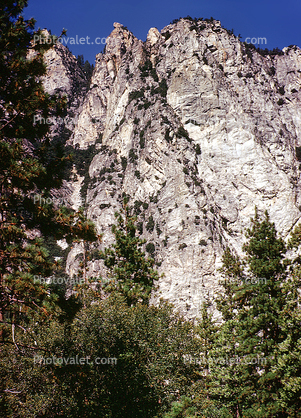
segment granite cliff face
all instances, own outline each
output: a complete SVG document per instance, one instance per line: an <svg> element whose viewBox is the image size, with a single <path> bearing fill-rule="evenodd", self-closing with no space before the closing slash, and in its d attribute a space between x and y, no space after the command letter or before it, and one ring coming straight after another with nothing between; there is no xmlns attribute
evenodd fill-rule
<svg viewBox="0 0 301 418"><path fill-rule="evenodd" d="M79 175L77 166L61 192L67 196L70 205L75 208L85 204L88 217L94 221L99 232L104 234L100 249L112 243L111 225L115 223L114 212L121 208L123 196L129 196L129 204L138 216L139 228L160 265L157 270L166 275L160 280L158 296L169 300L189 317L197 316L205 295L213 296L218 287L218 272L224 247L229 246L240 254L244 230L249 224L256 205L262 214L266 209L285 239L301 216L300 174L301 146L301 50L295 46L284 48L281 54L263 55L240 41L230 32L222 28L219 21L182 19L159 32L155 27L149 30L146 42L139 40L122 25L115 23L104 52L96 56L96 65L89 88L71 89L82 76L71 53L60 45L47 55L49 71L44 85L51 91L58 89L67 94L70 104L69 115L76 118L75 124L66 126L72 131L67 142L89 157L81 161L87 171ZM70 249L67 261L67 272L72 275L76 272L83 247L79 244ZM105 274L101 260L96 259L89 264L89 275Z"/></svg>

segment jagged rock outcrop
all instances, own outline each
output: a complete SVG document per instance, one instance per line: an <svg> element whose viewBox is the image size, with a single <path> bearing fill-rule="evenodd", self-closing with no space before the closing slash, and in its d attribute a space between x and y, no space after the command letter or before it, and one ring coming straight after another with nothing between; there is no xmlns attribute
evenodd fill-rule
<svg viewBox="0 0 301 418"><path fill-rule="evenodd" d="M78 148L78 152L91 151L85 178L81 182L88 217L94 221L103 237L102 248L112 243L111 225L115 222L114 212L121 208L123 196L129 196L129 204L138 216L139 228L147 242L154 244L147 249L155 254L159 272L164 273L157 295L169 300L189 317L197 316L205 295L212 296L218 288L218 272L224 247L229 246L239 253L244 239L243 230L248 226L256 204L260 212L268 210L272 220L285 239L301 216L300 176L301 126L300 110L301 90L301 50L295 46L285 47L281 54L262 55L250 46L242 43L230 32L222 28L219 21L182 19L159 32L155 27L150 29L145 44L120 24L115 23L104 52L96 56L96 65L88 91L77 99L75 113L77 121L68 142ZM78 257L83 250L78 244L70 250L67 262L67 272L74 273L78 265ZM52 88L55 75L54 65L58 51L54 50L48 77L45 84L46 88ZM105 274L100 259L89 264L89 275ZM79 201L79 186L70 180L68 186L71 199ZM61 70L71 82L63 59Z"/></svg>
<svg viewBox="0 0 301 418"><path fill-rule="evenodd" d="M56 118L54 126L52 128L52 135L61 134L64 129L72 130L70 131L73 132L77 119L78 115L81 110L81 106L87 91L88 83L87 79L83 71L80 67L76 58L70 51L70 50L57 41L54 47L45 52L44 56L47 67L47 73L43 80L44 87L49 94L57 94L60 96L65 96L67 99L68 110L66 114ZM48 31L44 29L43 34L48 40L54 42L54 39Z"/></svg>

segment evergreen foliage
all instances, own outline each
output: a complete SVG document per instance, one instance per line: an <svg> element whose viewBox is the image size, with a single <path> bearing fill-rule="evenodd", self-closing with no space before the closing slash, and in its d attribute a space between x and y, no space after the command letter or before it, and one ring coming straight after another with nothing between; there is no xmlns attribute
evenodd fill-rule
<svg viewBox="0 0 301 418"><path fill-rule="evenodd" d="M80 67L86 76L88 82L89 84L93 73L94 67L94 65L89 63L89 61L88 60L84 61L84 56L82 55L78 55L77 60L78 63Z"/></svg>
<svg viewBox="0 0 301 418"><path fill-rule="evenodd" d="M301 225L295 228L287 245L279 236L267 213L261 219L256 210L246 235L243 257L238 257L228 247L223 254L222 291L214 301L224 321L218 324L213 318L213 307L207 299L203 304L199 321L192 323L174 312L173 306L162 301L156 307L148 304L159 277L154 268L154 260L146 256L142 249L146 242L137 235L136 220L127 205L129 197L125 195L123 209L114 215L118 223L111 228L116 242L99 254L108 270L109 281L101 288L84 282L68 299L64 288L53 284L45 285L35 279L35 275L49 277L58 267L51 258L56 254L55 240L65 238L67 242L84 241L84 254L81 266L85 275L89 258L86 242L98 239L93 224L86 219L83 209L75 212L52 202L50 189L60 187L68 159L63 138L49 139L49 124L34 123L35 114L45 118L65 112L66 99L45 94L40 78L46 73L42 55L52 45L32 43L34 33L44 37L41 31L34 32L34 20L25 21L20 14L28 2L8 0L5 6L0 4L0 161L0 347L0 416L6 418L37 417L170 418L174 417L265 418L297 418L301 416L301 315L300 307L301 259L298 254L301 241ZM91 148L74 156L76 164L92 159L94 150ZM142 77L157 76L149 60L140 69ZM136 214L148 209L147 202L135 201L134 208ZM150 234L154 231L155 223L151 214L145 227ZM135 163L138 157L132 148L129 153L129 163ZM189 139L187 132L180 126L176 136ZM151 242L144 248L152 255L155 251L155 244ZM50 255L43 242L46 237L53 246ZM162 96L166 95L167 85L162 79L160 86ZM127 169L127 158L121 157L122 168ZM132 99L141 97L142 91L132 93ZM83 57L78 56L79 64L84 66ZM82 364L71 360L77 359L86 359ZM252 56L252 48L246 46L246 51ZM159 196L153 196L150 201L157 202ZM194 25L199 22L187 17ZM144 230L141 222L139 232ZM157 223L157 234L161 233ZM202 239L200 245L207 245Z"/></svg>
<svg viewBox="0 0 301 418"><path fill-rule="evenodd" d="M219 350L224 356L230 355L240 361L233 363L231 372L226 379L224 373L226 368L217 367L213 373L221 386L225 404L240 417L273 417L296 416L288 415L284 406L283 395L287 393L284 375L282 350L286 350L291 341L291 332L298 342L299 332L292 324L292 320L299 315L296 289L296 281L291 279L288 267L289 261L285 258L286 246L283 240L277 237L275 226L270 222L267 212L262 222L256 212L251 228L247 230L248 241L243 248L246 255L243 261L232 255L229 249L225 252L223 263L223 271L225 279L223 296L217 299L217 305L221 311L225 322L221 328L218 345ZM300 393L298 399L294 398L295 408L300 408Z"/></svg>
<svg viewBox="0 0 301 418"><path fill-rule="evenodd" d="M146 303L148 302L152 290L158 277L158 273L153 268L154 264L154 260L150 258L146 258L145 254L142 250L142 246L146 242L135 235L137 228L135 224L136 218L130 215L130 209L124 204L123 210L119 213L114 213L118 224L112 226L112 231L115 236L115 242L110 248L106 248L101 254L105 265L110 271L111 279L110 283L106 286L105 290L109 292L117 291L124 295L128 304L134 304L140 301Z"/></svg>
<svg viewBox="0 0 301 418"><path fill-rule="evenodd" d="M0 343L11 342L14 338L15 327L22 326L30 317L45 316L51 312L56 297L43 285L35 280L35 275L49 276L55 268L43 243L44 238L51 234L55 239L66 238L69 243L76 239L96 240L96 236L93 224L88 222L81 211L77 213L62 206L56 208L49 192L53 188L58 188L62 182L65 157L58 148L52 146L49 136L50 124L36 122L36 115L46 118L61 114L64 110L66 102L65 98L47 95L39 78L46 73L43 57L44 52L53 45L32 42L35 35L44 36L42 31L34 32L34 20L25 21L20 14L27 3L26 1L9 1L0 6L0 25L1 29L0 44L0 119L1 123L0 134L0 217L1 221L0 234Z"/></svg>
<svg viewBox="0 0 301 418"><path fill-rule="evenodd" d="M171 403L176 401L179 396L184 396L186 388L190 386L195 378L194 366L182 361L183 356L196 351L199 344L192 325L173 312L172 306L163 303L157 307L139 304L129 307L124 298L115 294L101 301L101 295L84 287L78 296L83 306L69 323L54 320L34 325L33 332L37 331L36 337L38 349L33 347L9 357L10 352L3 352L2 361L2 382L13 388L14 393L7 393L2 403L5 417L86 417L131 418L162 417L169 409ZM71 359L89 359L80 364L72 364ZM25 342L27 337L18 332L17 339Z"/></svg>

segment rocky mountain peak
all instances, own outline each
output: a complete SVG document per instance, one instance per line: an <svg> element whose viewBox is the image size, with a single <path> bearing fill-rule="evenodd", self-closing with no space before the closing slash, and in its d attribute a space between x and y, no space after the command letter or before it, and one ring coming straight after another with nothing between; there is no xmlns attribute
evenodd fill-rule
<svg viewBox="0 0 301 418"><path fill-rule="evenodd" d="M114 66L114 75L118 71L122 58L126 52L128 50L132 47L133 43L136 39L130 31L125 27L122 24L114 22L114 29L111 33L107 38L106 41L105 54L107 58L111 61Z"/></svg>
<svg viewBox="0 0 301 418"><path fill-rule="evenodd" d="M124 195L128 197L130 206L137 216L139 231L147 241L146 251L157 259L159 272L166 274L160 281L159 292L154 298L161 296L173 302L177 308L192 317L198 315L202 301L208 296L212 297L217 289L222 254L227 245L239 254L244 238L243 231L248 226L256 204L260 214L267 210L285 239L292 228L300 220L301 198L300 192L301 132L300 104L301 96L301 50L294 45L272 53L257 50L250 44L243 43L230 31L223 28L218 20L185 18L168 25L160 33L155 27L149 30L146 42L139 40L120 24L115 23L104 52L97 55L95 68L88 91L81 95L75 113L77 121L67 142L78 148L78 156L85 155L77 167L81 172L81 180L66 179L65 193L76 202L81 198L86 208L87 215L95 222L99 232L104 234L102 248L110 244L113 239L110 229L115 220L114 212L120 209ZM67 261L67 273L74 274L84 248L79 244L70 250ZM96 258L89 264L89 273L93 276L105 273L101 260ZM66 74L66 64L62 61L59 72Z"/></svg>
<svg viewBox="0 0 301 418"><path fill-rule="evenodd" d="M155 45L161 38L160 32L159 32L157 28L150 28L150 29L147 35L147 39L146 42L151 46Z"/></svg>

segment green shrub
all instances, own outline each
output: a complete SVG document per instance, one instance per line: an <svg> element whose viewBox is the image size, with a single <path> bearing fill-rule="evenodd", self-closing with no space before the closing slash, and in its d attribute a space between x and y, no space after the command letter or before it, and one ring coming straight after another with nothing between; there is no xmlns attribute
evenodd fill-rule
<svg viewBox="0 0 301 418"><path fill-rule="evenodd" d="M145 91L143 87L141 90L136 90L129 93L129 103L133 100L137 100L137 99L145 97L144 96L144 91Z"/></svg>
<svg viewBox="0 0 301 418"><path fill-rule="evenodd" d="M121 159L121 164L124 171L126 170L127 164L127 158L122 156Z"/></svg>
<svg viewBox="0 0 301 418"><path fill-rule="evenodd" d="M162 230L160 228L158 222L156 225L156 231L158 236L160 236L162 232Z"/></svg>
<svg viewBox="0 0 301 418"><path fill-rule="evenodd" d="M200 223L200 216L196 215L195 218L194 223L197 225L201 224Z"/></svg>
<svg viewBox="0 0 301 418"><path fill-rule="evenodd" d="M167 128L165 134L165 140L168 142L172 141L171 140L170 135L169 137L170 132L170 128Z"/></svg>
<svg viewBox="0 0 301 418"><path fill-rule="evenodd" d="M201 154L201 149L199 144L196 144L195 149L196 154L199 155Z"/></svg>
<svg viewBox="0 0 301 418"><path fill-rule="evenodd" d="M158 82L159 79L157 74L155 68L152 68L150 72L150 73L153 78L155 82Z"/></svg>
<svg viewBox="0 0 301 418"><path fill-rule="evenodd" d="M166 33L162 33L162 35L165 39L166 42L171 36L170 32L168 31L164 32Z"/></svg>
<svg viewBox="0 0 301 418"><path fill-rule="evenodd" d="M139 68L141 72L141 77L144 78L150 75L152 69L152 64L150 60L146 60L144 64L145 65L139 66Z"/></svg>
<svg viewBox="0 0 301 418"><path fill-rule="evenodd" d="M273 65L271 68L270 66L269 74L273 76L274 74L275 76L276 70L274 66Z"/></svg>
<svg viewBox="0 0 301 418"><path fill-rule="evenodd" d="M166 236L164 240L163 239L163 244L165 248L167 245L167 241L168 243L169 236Z"/></svg>
<svg viewBox="0 0 301 418"><path fill-rule="evenodd" d="M285 93L285 91L284 86L282 86L278 89L278 93L282 95L286 94Z"/></svg>
<svg viewBox="0 0 301 418"><path fill-rule="evenodd" d="M155 247L154 243L151 242L147 244L145 249L146 249L147 252L153 256L155 252Z"/></svg>
<svg viewBox="0 0 301 418"><path fill-rule="evenodd" d="M188 133L183 126L180 126L176 134L176 135L178 138L182 137L186 138L190 143L191 141L191 140Z"/></svg>
<svg viewBox="0 0 301 418"><path fill-rule="evenodd" d="M179 250L181 250L187 247L187 244L185 243L183 243L179 245Z"/></svg>
<svg viewBox="0 0 301 418"><path fill-rule="evenodd" d="M134 213L137 215L141 213L140 207L142 204L142 202L138 200L137 199L134 203Z"/></svg>
<svg viewBox="0 0 301 418"><path fill-rule="evenodd" d="M150 201L154 203L157 203L158 201L158 196L157 195L154 195L150 196Z"/></svg>
<svg viewBox="0 0 301 418"><path fill-rule="evenodd" d="M166 97L167 96L167 92L168 88L167 86L166 79L162 79L159 84L159 88L158 91L162 97Z"/></svg>
<svg viewBox="0 0 301 418"><path fill-rule="evenodd" d="M296 155L297 160L300 161L301 161L301 147L295 147Z"/></svg>
<svg viewBox="0 0 301 418"><path fill-rule="evenodd" d="M143 231L143 222L137 222L137 229L140 235L142 235Z"/></svg>
<svg viewBox="0 0 301 418"><path fill-rule="evenodd" d="M153 232L155 224L154 221L152 214L149 218L148 223L147 221L146 227L147 231L151 233L152 232Z"/></svg>
<svg viewBox="0 0 301 418"><path fill-rule="evenodd" d="M140 139L139 144L140 142L140 147L143 149L145 145L144 130L142 130L139 135Z"/></svg>
<svg viewBox="0 0 301 418"><path fill-rule="evenodd" d="M138 157L135 150L134 149L130 149L129 154L129 159L131 163L134 163L138 158Z"/></svg>

